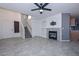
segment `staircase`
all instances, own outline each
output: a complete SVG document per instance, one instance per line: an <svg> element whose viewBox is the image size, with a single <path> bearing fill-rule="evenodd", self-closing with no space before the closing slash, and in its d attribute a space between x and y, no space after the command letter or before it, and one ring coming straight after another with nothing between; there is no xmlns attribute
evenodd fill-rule
<svg viewBox="0 0 79 59"><path fill-rule="evenodd" d="M31 38L32 36L28 28L26 26L25 28L25 38Z"/></svg>
<svg viewBox="0 0 79 59"><path fill-rule="evenodd" d="M31 38L32 37L31 33L32 35L32 29L30 24L29 24L27 19L28 19L26 15L22 14L21 17L22 17L22 21L25 31L25 38Z"/></svg>

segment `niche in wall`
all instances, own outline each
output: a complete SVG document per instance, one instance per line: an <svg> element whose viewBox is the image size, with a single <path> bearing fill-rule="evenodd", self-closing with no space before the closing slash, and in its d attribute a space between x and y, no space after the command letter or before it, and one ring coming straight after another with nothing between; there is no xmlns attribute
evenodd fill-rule
<svg viewBox="0 0 79 59"><path fill-rule="evenodd" d="M14 21L14 33L19 33L19 21Z"/></svg>
<svg viewBox="0 0 79 59"><path fill-rule="evenodd" d="M53 22L49 22L51 23L49 24L53 26L57 24L56 23L55 21L51 21Z"/></svg>

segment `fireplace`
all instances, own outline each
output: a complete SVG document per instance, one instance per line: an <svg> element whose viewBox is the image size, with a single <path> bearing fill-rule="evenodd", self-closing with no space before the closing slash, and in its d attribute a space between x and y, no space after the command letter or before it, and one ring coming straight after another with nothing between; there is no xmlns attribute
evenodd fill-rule
<svg viewBox="0 0 79 59"><path fill-rule="evenodd" d="M57 31L49 31L49 39L57 40Z"/></svg>

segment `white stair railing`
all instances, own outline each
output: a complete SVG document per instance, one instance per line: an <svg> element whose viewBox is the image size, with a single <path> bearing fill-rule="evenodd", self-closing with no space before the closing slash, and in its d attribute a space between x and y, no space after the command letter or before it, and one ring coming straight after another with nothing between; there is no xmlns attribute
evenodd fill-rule
<svg viewBox="0 0 79 59"><path fill-rule="evenodd" d="M31 26L28 22L28 19L26 15L22 14L21 16L22 18L22 22L25 28L27 25L28 31L29 29L30 34L32 34L32 30Z"/></svg>
<svg viewBox="0 0 79 59"><path fill-rule="evenodd" d="M26 24L28 25L26 25L30 32L31 35L32 33L32 29L27 20L26 19Z"/></svg>

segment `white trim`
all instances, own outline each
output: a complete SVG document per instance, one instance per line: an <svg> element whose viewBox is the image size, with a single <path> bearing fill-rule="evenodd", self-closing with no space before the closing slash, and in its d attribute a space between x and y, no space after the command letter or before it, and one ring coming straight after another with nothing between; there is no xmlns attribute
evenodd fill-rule
<svg viewBox="0 0 79 59"><path fill-rule="evenodd" d="M71 40L61 40L59 41L65 42L69 42Z"/></svg>
<svg viewBox="0 0 79 59"><path fill-rule="evenodd" d="M0 40L7 39L12 39L19 38L23 38L21 37L10 37L6 38L1 38Z"/></svg>

